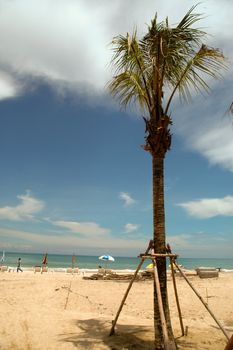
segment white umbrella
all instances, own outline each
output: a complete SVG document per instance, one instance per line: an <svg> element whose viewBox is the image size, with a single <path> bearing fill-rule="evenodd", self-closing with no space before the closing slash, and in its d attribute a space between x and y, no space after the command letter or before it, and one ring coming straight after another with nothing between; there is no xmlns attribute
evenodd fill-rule
<svg viewBox="0 0 233 350"><path fill-rule="evenodd" d="M100 260L109 261L115 261L115 260L112 256L108 255L103 255L99 257Z"/></svg>
<svg viewBox="0 0 233 350"><path fill-rule="evenodd" d="M5 252L4 250L1 258L1 262L4 262L5 260Z"/></svg>
<svg viewBox="0 0 233 350"><path fill-rule="evenodd" d="M112 256L108 255L103 255L99 257L99 259L105 261L106 263L110 261L115 261L115 260Z"/></svg>

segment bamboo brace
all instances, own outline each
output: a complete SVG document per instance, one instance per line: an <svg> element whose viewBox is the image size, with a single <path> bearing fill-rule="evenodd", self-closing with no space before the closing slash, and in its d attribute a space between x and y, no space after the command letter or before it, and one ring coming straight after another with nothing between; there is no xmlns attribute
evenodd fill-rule
<svg viewBox="0 0 233 350"><path fill-rule="evenodd" d="M199 294L196 289L195 289L187 278L186 276L179 266L174 260L173 262L174 264L189 285L198 297L210 314L217 324L224 334L226 337L228 341L230 338L228 334L221 324L220 323L216 318L212 312L209 308L208 306Z"/></svg>

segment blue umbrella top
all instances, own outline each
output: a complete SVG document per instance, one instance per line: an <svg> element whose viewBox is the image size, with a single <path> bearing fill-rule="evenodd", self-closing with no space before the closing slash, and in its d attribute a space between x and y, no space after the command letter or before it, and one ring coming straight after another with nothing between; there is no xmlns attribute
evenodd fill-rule
<svg viewBox="0 0 233 350"><path fill-rule="evenodd" d="M108 255L103 255L99 257L100 260L109 261L115 261L115 260L112 256Z"/></svg>

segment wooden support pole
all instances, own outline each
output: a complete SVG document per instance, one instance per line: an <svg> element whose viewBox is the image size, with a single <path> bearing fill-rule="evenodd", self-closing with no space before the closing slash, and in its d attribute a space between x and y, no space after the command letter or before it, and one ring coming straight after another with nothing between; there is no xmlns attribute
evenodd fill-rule
<svg viewBox="0 0 233 350"><path fill-rule="evenodd" d="M178 312L181 329L182 335L183 337L185 334L183 323L181 311L179 301L177 289L175 277L174 267L173 263L174 261L172 257L170 257L170 263L172 278L174 290L176 301Z"/></svg>
<svg viewBox="0 0 233 350"><path fill-rule="evenodd" d="M67 307L68 302L71 289L72 279L70 281L70 286L69 284L67 295L66 302L64 308L65 310Z"/></svg>
<svg viewBox="0 0 233 350"><path fill-rule="evenodd" d="M150 254L142 253L144 254L140 254L139 257L147 258L150 259L158 257L171 257L176 258L179 256L176 254L168 253L164 254L166 253L154 253Z"/></svg>
<svg viewBox="0 0 233 350"><path fill-rule="evenodd" d="M124 304L127 297L134 281L140 269L144 262L145 258L141 258L141 261L138 266L130 282L123 298L117 313L115 318L112 322L112 325L109 336L111 336L114 334L115 330L115 326L117 322L119 316ZM144 254L144 255L148 254L148 253L152 247L154 241L150 240L149 244Z"/></svg>
<svg viewBox="0 0 233 350"><path fill-rule="evenodd" d="M229 340L229 341L224 350L233 350L233 333L231 337Z"/></svg>
<svg viewBox="0 0 233 350"><path fill-rule="evenodd" d="M154 279L156 288L158 304L159 308L160 317L162 328L163 336L164 340L165 350L168 350L173 349L170 346L166 321L164 311L162 300L160 285L157 268L156 261L157 260L153 259L153 263L154 267L153 266L154 272Z"/></svg>
<svg viewBox="0 0 233 350"><path fill-rule="evenodd" d="M195 289L187 278L183 271L181 269L175 261L174 263L176 267L194 292L198 297L205 307L217 324L224 334L228 341L230 339L229 335L220 323L216 318L212 312L209 308L207 304L199 294L196 289Z"/></svg>
<svg viewBox="0 0 233 350"><path fill-rule="evenodd" d="M117 313L115 318L112 322L112 326L110 331L109 336L112 336L115 332L115 326L117 322L119 316L124 304L127 297L134 281L140 269L144 262L144 260L142 257L141 261L138 266L130 282L123 298Z"/></svg>

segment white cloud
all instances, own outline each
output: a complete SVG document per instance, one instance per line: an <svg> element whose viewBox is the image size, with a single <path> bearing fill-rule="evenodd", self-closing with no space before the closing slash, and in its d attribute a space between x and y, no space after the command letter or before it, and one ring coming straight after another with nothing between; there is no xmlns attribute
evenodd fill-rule
<svg viewBox="0 0 233 350"><path fill-rule="evenodd" d="M227 111L232 101L232 84L233 74L229 74L229 78L222 82L218 82L219 85L206 97L200 96L195 98L194 102L185 106L186 107L175 104L173 111L174 125L175 133L181 136L184 140L186 150L191 150L197 152L207 159L211 166L219 166L222 168L233 172L233 118Z"/></svg>
<svg viewBox="0 0 233 350"><path fill-rule="evenodd" d="M129 206L133 205L136 201L131 197L129 193L123 192L122 191L119 195L119 198L123 200L124 202L124 206L128 207Z"/></svg>
<svg viewBox="0 0 233 350"><path fill-rule="evenodd" d="M167 239L167 243L168 241L170 245L173 253L177 253L175 252L177 251L189 248L192 244L193 243L189 241L192 239L192 235L186 234L181 234L177 235L168 235Z"/></svg>
<svg viewBox="0 0 233 350"><path fill-rule="evenodd" d="M127 223L125 226L125 231L126 233L130 233L136 231L138 229L138 225L137 224Z"/></svg>
<svg viewBox="0 0 233 350"><path fill-rule="evenodd" d="M3 219L15 221L25 221L34 219L34 214L38 213L39 212L44 208L44 204L42 201L35 198L31 196L29 191L24 195L20 195L16 197L22 202L20 204L14 207L7 206L0 208L0 219Z"/></svg>
<svg viewBox="0 0 233 350"><path fill-rule="evenodd" d="M233 216L233 196L227 196L223 198L202 199L178 204L178 205L182 207L187 211L189 215L199 218L203 219L210 218L217 216Z"/></svg>
<svg viewBox="0 0 233 350"><path fill-rule="evenodd" d="M114 238L109 235L93 235L93 239L90 239L90 237L73 235L69 234L65 235L60 235L55 233L50 235L46 234L9 229L4 228L0 228L0 237L10 240L14 241L14 246L21 245L24 243L31 247L29 250L44 251L46 246L46 250L51 252L58 251L70 253L77 249L81 252L86 252L87 254L91 251L95 252L102 252L105 250L110 252L114 251L121 255L123 251L131 252L134 250L138 254L146 245L146 239L128 240L118 238Z"/></svg>
<svg viewBox="0 0 233 350"><path fill-rule="evenodd" d="M58 5L54 6L54 1L39 2L31 0L23 0L20 2L11 2L1 1L5 6L1 6L0 21L0 38L1 42L0 55L0 65L6 65L6 69L16 76L25 76L43 77L52 83L58 81L62 81L70 83L88 83L98 88L103 88L106 82L106 66L109 60L109 54L107 48L109 40L106 30L107 13L104 3L93 6L82 0L78 2L60 0ZM109 16L115 6L110 6Z"/></svg>
<svg viewBox="0 0 233 350"><path fill-rule="evenodd" d="M9 98L17 96L22 88L20 85L13 77L6 73L2 71L0 71L0 100Z"/></svg>
<svg viewBox="0 0 233 350"><path fill-rule="evenodd" d="M215 165L219 165L233 172L233 127L231 121L230 123L228 117L226 121L222 121L221 125L218 123L212 124L210 129L203 131L205 132L197 136L196 141L193 142L193 147L201 153L208 159L211 164Z"/></svg>
<svg viewBox="0 0 233 350"><path fill-rule="evenodd" d="M98 225L97 223L91 222L83 222L65 221L60 220L58 221L50 221L55 225L63 228L67 228L70 231L74 233L78 233L84 235L105 235L110 233L110 229L103 228Z"/></svg>
<svg viewBox="0 0 233 350"><path fill-rule="evenodd" d="M85 236L79 236L71 234L61 235L55 233L49 234L43 234L35 232L22 231L4 228L0 228L0 233L1 239L0 248L5 250L10 249L18 251L41 252L47 251L50 252L58 252L70 254L77 250L81 254L85 253L90 256L90 252L94 255L99 254L103 254L105 251L116 256L125 256L124 254L135 256L142 252L148 244L147 239L140 239L128 240L120 238L114 238L109 235L105 236L101 235L97 236L93 234L93 239ZM168 235L167 240L170 244L174 253L179 254L180 257L223 257L232 256L232 238L228 238L223 239L224 235L219 234L219 237L214 237L211 233L201 236L197 233L190 234Z"/></svg>
<svg viewBox="0 0 233 350"><path fill-rule="evenodd" d="M219 232L217 235L213 235L211 232L207 233L200 233L196 232L189 234L184 234L168 235L167 240L171 246L173 253L178 254L180 258L190 257L194 257L196 258L200 257L204 258L211 257L231 257L232 255L231 249L232 245L232 234L228 239L225 234Z"/></svg>
<svg viewBox="0 0 233 350"><path fill-rule="evenodd" d="M157 0L147 0L146 7L141 0L134 0L134 5L129 1L121 0L109 2L108 0L99 0L95 2L88 0L60 0L55 4L53 0L40 1L32 0L10 1L0 0L1 9L0 14L0 65L16 77L43 77L55 86L59 80L69 84L75 89L76 84L88 83L102 90L110 75L108 67L111 55L108 45L114 35L130 33L136 25L139 35L146 30L146 26L157 10L159 21L168 16L171 24L177 23L192 5L178 0L168 0L164 2ZM196 11L207 15L202 23L214 35L209 39L214 46L214 41L225 45L229 54L232 53L231 36L231 16L227 15L233 11L233 4L229 1L208 0L208 6L204 3L199 5ZM123 17L122 13L131 14Z"/></svg>

